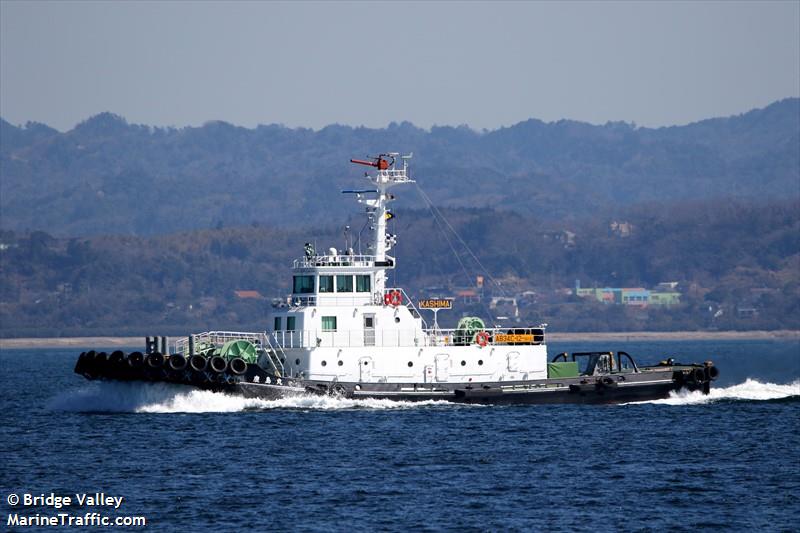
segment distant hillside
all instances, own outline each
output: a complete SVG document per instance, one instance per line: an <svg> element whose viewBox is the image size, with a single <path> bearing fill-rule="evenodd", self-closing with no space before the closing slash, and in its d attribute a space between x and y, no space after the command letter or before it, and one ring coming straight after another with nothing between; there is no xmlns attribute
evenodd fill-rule
<svg viewBox="0 0 800 533"><path fill-rule="evenodd" d="M623 218L624 231L611 216L569 225L484 208L442 210L492 276L488 276L452 235L446 237L427 212L399 210L389 229L400 236L396 250L398 269L390 274L390 283L405 287L416 297L475 286L476 274L486 275L485 295L515 295L534 290L535 296L521 311L525 321L549 322L555 330L600 331L696 329L800 329L800 202L780 202L757 208L727 203L697 203L666 211L653 206L629 211ZM24 233L0 232L0 336L182 333L205 329L264 330L264 317L272 296L285 296L290 290L292 259L303 254L303 242L316 242L318 249L343 245L341 229L244 227L204 230L154 237L110 236L56 239L42 232ZM682 304L666 309L637 310L623 306L608 306L570 296L563 290L572 286L578 278L584 287L651 287L660 282L677 282ZM486 306L458 302L455 309L440 316L441 323L452 325L464 313L488 317ZM263 299L241 299L234 291L259 291ZM740 316L741 308L752 314Z"/></svg>
<svg viewBox="0 0 800 533"><path fill-rule="evenodd" d="M606 215L646 201L661 204L726 196L757 202L800 196L800 99L792 98L735 117L712 119L684 126L648 130L619 122L598 126L572 121L545 123L534 119L494 131L477 132L465 127L433 127L429 132L404 122L380 130L333 125L317 131L272 125L247 129L216 121L197 128L165 129L130 124L111 113L99 114L63 134L40 123L17 127L0 120L0 227L13 230L40 229L62 237L111 233L149 235L213 227L259 223L288 226L311 222L335 222L354 209L348 201L330 202L337 190L359 184L363 169L350 165L347 159L388 150L414 151L413 173L438 206L493 207L560 221L581 215ZM421 205L414 191L405 191L400 206Z"/></svg>

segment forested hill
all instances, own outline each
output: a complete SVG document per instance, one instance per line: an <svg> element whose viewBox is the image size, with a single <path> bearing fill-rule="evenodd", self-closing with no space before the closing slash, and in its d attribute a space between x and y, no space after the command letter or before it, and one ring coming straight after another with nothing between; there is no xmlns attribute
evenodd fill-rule
<svg viewBox="0 0 800 533"><path fill-rule="evenodd" d="M220 122L178 129L133 125L110 113L100 114L63 133L38 123L19 127L0 120L0 227L9 230L43 230L60 237L108 233L148 235L214 227L260 223L288 225L338 221L354 208L348 201L330 201L338 190L360 184L363 169L349 164L347 159L390 150L413 152L412 173L438 206L496 207L562 221L578 215L607 215L640 203L664 204L725 196L760 202L800 196L800 99L792 98L735 117L711 119L679 127L648 129L624 123L593 125L572 121L546 123L532 119L507 128L479 133L466 127L433 127L429 132L404 122L380 130L333 125L318 131L270 125L247 129ZM421 204L414 191L403 191L400 207Z"/></svg>
<svg viewBox="0 0 800 533"><path fill-rule="evenodd" d="M628 231L615 231L612 217L584 220L564 228L557 220L542 220L490 209L442 209L444 215L480 259L481 265L425 211L401 211L390 223L390 231L398 234L397 269L390 273L390 283L405 287L413 298L475 286L476 275L488 273L485 296L536 294L519 310L525 323L549 322L558 331L618 331L690 329L799 329L800 321L800 203L794 201L755 207L726 203L694 203L666 211L651 207L632 210L625 216ZM82 238L54 238L42 232L25 233L0 231L0 318L0 336L183 333L208 329L262 330L270 298L290 293L292 259L303 254L303 242L314 241L319 249L344 245L340 227L280 229L250 226L203 230L155 237L101 236ZM667 309L609 306L568 295L577 278L586 287L652 287L661 281L677 281L682 303ZM451 327L463 313L489 317L486 304L469 306L459 298L453 311L439 318ZM237 298L236 290L259 291L266 299Z"/></svg>

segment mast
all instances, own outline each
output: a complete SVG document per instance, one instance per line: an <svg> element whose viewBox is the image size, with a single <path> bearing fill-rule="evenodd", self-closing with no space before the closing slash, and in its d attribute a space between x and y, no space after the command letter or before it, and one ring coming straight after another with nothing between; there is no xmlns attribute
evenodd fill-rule
<svg viewBox="0 0 800 533"><path fill-rule="evenodd" d="M381 154L368 160L351 159L351 162L374 167L377 171L374 176L364 175L376 186L376 190L364 191L344 191L358 193L359 200L366 204L368 214L374 215L374 239L372 245L376 270L374 284L374 292L381 295L385 292L387 275L386 269L394 267L394 257L387 255L396 242L396 236L387 233L387 221L390 212L387 205L396 198L388 191L392 187L399 184L414 183L408 176L408 166L407 162L414 154L402 156L397 152ZM370 192L375 194L374 198L361 199L361 194ZM402 162L402 168L396 168L396 161L399 156Z"/></svg>

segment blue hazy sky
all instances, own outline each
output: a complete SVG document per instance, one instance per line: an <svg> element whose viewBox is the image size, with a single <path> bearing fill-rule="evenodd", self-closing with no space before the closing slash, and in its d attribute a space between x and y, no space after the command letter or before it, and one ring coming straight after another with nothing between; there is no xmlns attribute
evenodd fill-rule
<svg viewBox="0 0 800 533"><path fill-rule="evenodd" d="M15 124L38 120L64 131L99 111L112 111L137 124L184 126L218 119L249 127L265 122L317 128L333 123L379 127L405 119L421 127L467 124L476 129L506 126L533 117L548 121L568 118L596 123L620 119L646 126L681 124L705 118L739 113L800 93L800 2L619 2L615 3L475 2L293 2L58 2L1 0L0 7L0 116Z"/></svg>

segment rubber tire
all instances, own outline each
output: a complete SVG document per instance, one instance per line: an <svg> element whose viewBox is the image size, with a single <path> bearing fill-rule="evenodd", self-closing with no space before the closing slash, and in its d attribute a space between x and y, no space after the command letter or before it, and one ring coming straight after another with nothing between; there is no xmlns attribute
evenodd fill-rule
<svg viewBox="0 0 800 533"><path fill-rule="evenodd" d="M109 354L105 374L105 376L115 379L125 379L127 376L127 367L124 352L117 350Z"/></svg>
<svg viewBox="0 0 800 533"><path fill-rule="evenodd" d="M197 372L203 372L207 367L208 363L207 359L203 356L198 354L192 355L189 361L189 365L191 369Z"/></svg>
<svg viewBox="0 0 800 533"><path fill-rule="evenodd" d="M219 373L223 373L227 368L227 362L223 357L219 356L214 356L209 359L208 364L209 368L212 372Z"/></svg>
<svg viewBox="0 0 800 533"><path fill-rule="evenodd" d="M169 368L174 371L181 371L186 369L187 365L187 360L183 355L179 354L174 354L169 357L168 364Z"/></svg>
<svg viewBox="0 0 800 533"><path fill-rule="evenodd" d="M95 358L97 357L97 353L93 350L86 353L86 356L81 374L86 378L91 380L97 378L97 373L95 367Z"/></svg>
<svg viewBox="0 0 800 533"><path fill-rule="evenodd" d="M88 379L93 379L97 376L94 370L94 358L96 357L96 353L94 350L90 350L81 356L76 366L76 372L82 375ZM80 365L80 369L78 369L78 365Z"/></svg>
<svg viewBox="0 0 800 533"><path fill-rule="evenodd" d="M81 374L86 365L86 352L82 352L76 362L76 364L74 368L74 372L78 374Z"/></svg>
<svg viewBox="0 0 800 533"><path fill-rule="evenodd" d="M112 368L109 362L108 354L105 352L99 352L94 359L93 370L95 377L102 378L106 378L110 377L111 372Z"/></svg>
<svg viewBox="0 0 800 533"><path fill-rule="evenodd" d="M112 353L109 357L109 361L112 366L118 367L125 363L125 353L119 350Z"/></svg>
<svg viewBox="0 0 800 533"><path fill-rule="evenodd" d="M240 375L244 374L247 370L247 363L243 359L239 357L235 357L229 361L228 366L230 372L235 375Z"/></svg>
<svg viewBox="0 0 800 533"><path fill-rule="evenodd" d="M135 369L141 368L144 364L144 356L141 352L133 352L128 356L127 361L128 366Z"/></svg>
<svg viewBox="0 0 800 533"><path fill-rule="evenodd" d="M146 363L148 367L153 369L157 369L161 368L164 364L164 356L159 352L154 352L147 355L146 359Z"/></svg>

